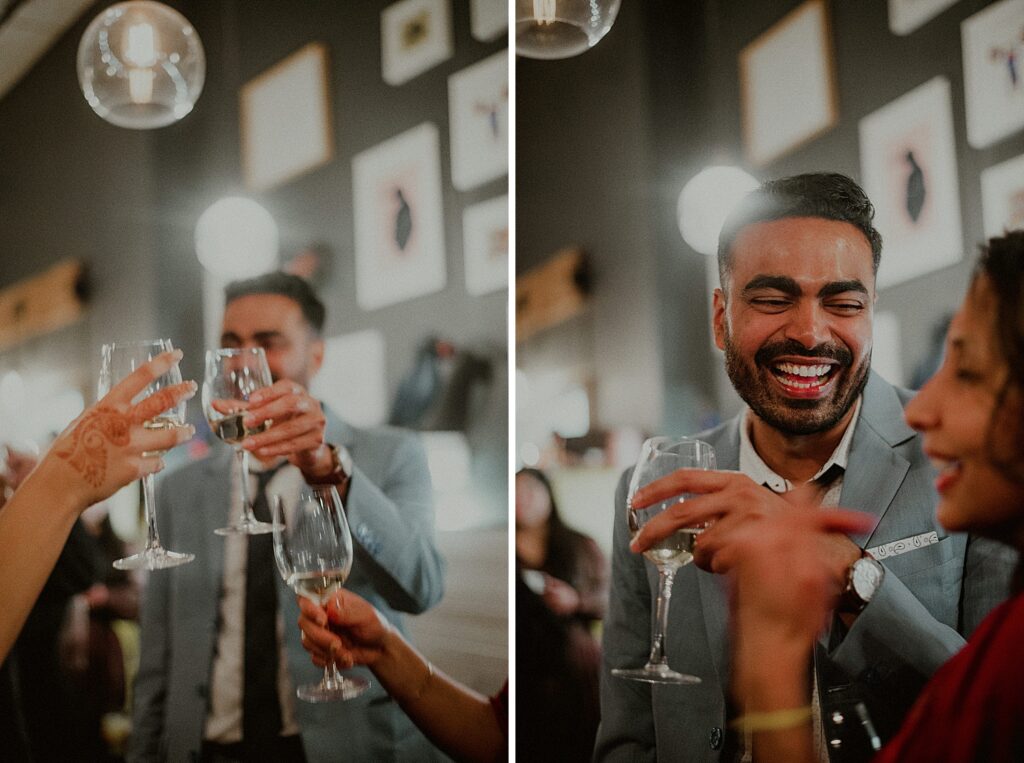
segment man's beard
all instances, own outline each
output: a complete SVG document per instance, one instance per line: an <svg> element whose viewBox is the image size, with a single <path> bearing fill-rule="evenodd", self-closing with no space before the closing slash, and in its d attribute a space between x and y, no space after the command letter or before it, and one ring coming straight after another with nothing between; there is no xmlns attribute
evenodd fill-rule
<svg viewBox="0 0 1024 763"><path fill-rule="evenodd" d="M736 391L758 417L774 429L789 435L808 435L826 431L838 424L851 408L866 384L870 367L870 352L857 368L852 368L853 356L848 348L834 343L826 343L810 350L792 339L768 343L759 348L751 365L742 357L726 330L724 340L727 373ZM841 374L842 378L836 379L832 392L827 398L803 399L785 397L776 387L771 369L775 359L781 356L803 357L809 359L827 359L839 362L832 378Z"/></svg>

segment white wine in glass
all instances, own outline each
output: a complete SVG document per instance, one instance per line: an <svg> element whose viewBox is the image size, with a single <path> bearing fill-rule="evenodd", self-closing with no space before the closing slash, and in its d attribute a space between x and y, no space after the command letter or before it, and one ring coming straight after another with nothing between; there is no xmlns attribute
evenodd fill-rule
<svg viewBox="0 0 1024 763"><path fill-rule="evenodd" d="M321 606L343 585L351 569L353 553L351 536L340 497L334 485L303 485L296 502L276 494L270 502L275 528L273 534L275 558L281 576L295 592ZM322 681L298 687L295 694L301 699L313 703L352 699L362 694L371 685L365 678L343 676L334 663L325 666Z"/></svg>
<svg viewBox="0 0 1024 763"><path fill-rule="evenodd" d="M101 367L97 393L100 398L106 395L112 387L140 366L162 353L173 349L171 341L167 339L133 342L121 342L106 344L101 348ZM124 570L144 568L150 570L174 567L192 561L195 554L165 550L160 543L155 514L154 477L150 474L142 478L144 507L147 530L146 546L139 553L114 561L113 567ZM186 402L182 401L175 406L159 414L142 425L147 429L166 429L186 426ZM133 404L163 388L182 382L180 369L176 365L165 374L155 380L133 400ZM145 455L162 455L162 452Z"/></svg>
<svg viewBox="0 0 1024 763"><path fill-rule="evenodd" d="M611 672L616 677L652 683L683 684L701 683L699 677L677 672L670 667L664 649L668 613L675 574L679 568L692 562L694 545L702 528L681 528L644 552L644 556L658 568L659 580L651 648L646 665L639 668L615 668ZM633 498L639 489L682 468L715 469L715 457L713 447L702 441L690 438L655 437L645 441L630 480L627 499L627 522L631 536L635 536L647 522L672 506L685 500L685 495L674 496L641 509L633 506Z"/></svg>
<svg viewBox="0 0 1024 763"><path fill-rule="evenodd" d="M241 516L237 521L214 532L221 535L243 534L250 535L270 533L274 524L257 520L249 497L248 474L248 452L240 444L247 437L265 431L270 422L264 422L248 430L242 422L249 406L249 398L255 391L272 385L272 378L263 348L252 348L225 348L207 351L202 396L204 412L212 431L221 439L234 447L239 479L241 502Z"/></svg>

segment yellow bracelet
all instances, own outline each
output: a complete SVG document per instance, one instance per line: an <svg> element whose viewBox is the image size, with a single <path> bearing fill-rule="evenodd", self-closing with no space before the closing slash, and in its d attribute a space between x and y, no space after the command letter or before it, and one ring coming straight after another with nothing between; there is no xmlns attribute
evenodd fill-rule
<svg viewBox="0 0 1024 763"><path fill-rule="evenodd" d="M736 718L730 723L730 727L745 733L782 730L796 727L808 721L811 717L812 712L811 705L801 707L782 709L772 711L747 713Z"/></svg>

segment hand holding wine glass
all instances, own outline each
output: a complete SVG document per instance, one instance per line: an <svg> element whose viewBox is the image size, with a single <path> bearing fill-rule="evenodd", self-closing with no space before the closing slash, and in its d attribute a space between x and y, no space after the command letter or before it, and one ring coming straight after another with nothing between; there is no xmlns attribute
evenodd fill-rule
<svg viewBox="0 0 1024 763"><path fill-rule="evenodd" d="M693 684L701 682L699 677L676 672L669 667L664 650L667 617L676 570L692 561L695 542L703 528L697 527L677 528L670 534L647 546L643 553L659 570L659 582L652 645L647 664L641 668L617 668L610 671L617 677L653 683ZM711 469L715 467L714 449L705 442L689 438L654 437L645 441L630 480L626 506L628 527L635 538L644 526L685 499L684 495L674 494L646 506L638 506L633 500L641 488L682 468Z"/></svg>
<svg viewBox="0 0 1024 763"><path fill-rule="evenodd" d="M250 397L260 389L271 386L272 380L263 348L224 348L207 351L202 399L204 411L211 428L216 435L235 448L241 499L241 516L239 520L214 532L221 535L242 534L263 534L273 531L273 524L256 520L248 493L248 451L241 446L244 439L266 429L272 422L265 420L247 427L243 420L250 405Z"/></svg>
<svg viewBox="0 0 1024 763"><path fill-rule="evenodd" d="M326 485L316 486L304 485L296 503L275 495L271 503L274 522L274 550L278 569L287 584L298 594L321 606L343 585L351 569L353 551L351 537L341 500L334 486ZM324 664L324 676L319 684L299 686L296 693L299 698L311 702L346 700L359 696L369 687L369 682L361 678L347 678L340 673L335 663Z"/></svg>
<svg viewBox="0 0 1024 763"><path fill-rule="evenodd" d="M116 569L160 569L172 567L192 561L194 554L169 551L161 546L156 524L153 474L162 467L161 455L171 447L190 438L194 432L186 425L184 387L177 364L180 352L170 362L165 358L173 349L169 339L105 344L102 348L102 359L98 389L100 396L111 403L87 411L90 420L74 430L78 435L57 454L66 453L65 458L96 489L106 481L108 469L123 459L108 458L107 444L126 445L140 436L130 432L131 425L138 424L155 434L173 432L173 436L149 437L141 459L136 465L143 481L147 537L145 549L136 554L113 562ZM126 406L131 406L131 419L126 419ZM128 463L118 463L120 469L132 468ZM190 382L188 389L194 392L194 384Z"/></svg>

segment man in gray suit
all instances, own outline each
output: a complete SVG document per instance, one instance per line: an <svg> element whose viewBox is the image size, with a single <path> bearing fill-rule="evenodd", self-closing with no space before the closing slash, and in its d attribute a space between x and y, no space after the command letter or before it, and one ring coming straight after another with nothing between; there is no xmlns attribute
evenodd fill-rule
<svg viewBox="0 0 1024 763"><path fill-rule="evenodd" d="M945 533L935 518L934 474L902 412L911 393L894 387L870 370L872 316L882 240L872 225L873 206L853 180L837 174L809 174L767 182L738 205L722 228L718 253L722 287L714 293L714 333L732 383L748 407L736 418L698 437L715 446L718 468L736 473L708 473L686 490L705 494L671 509L679 526L692 526L695 513L729 524L753 521L779 507L792 488L823 505L863 509L879 518L875 530L862 536L831 538L830 553L837 566L849 570L849 583L829 629L814 651L814 722L820 760L849 761L868 760L877 737L888 738L931 673L962 645L973 627L1006 595L1013 561L983 540ZM600 725L595 760L732 761L742 756L742 740L728 730L737 711L729 702L728 613L724 578L692 565L678 570L670 609L666 651L672 669L701 677L699 686L650 685L611 676L611 668L643 666L651 645L652 604L658 586L656 569L631 550L625 510L627 472L616 494L611 604L605 623ZM697 545L697 563L711 570L714 550Z"/></svg>
<svg viewBox="0 0 1024 763"><path fill-rule="evenodd" d="M130 760L286 761L327 760L419 761L432 759L435 751L376 682L365 694L347 701L312 704L295 700L294 686L318 681L319 673L301 646L297 602L275 570L246 566L269 536L218 536L212 532L239 513L240 490L230 448L218 446L210 456L167 475L158 486L163 541L196 554L194 563L150 574L143 604L141 658L135 689ZM227 347L263 347L275 382L248 411L256 421L272 420L268 429L242 443L253 454L251 470L262 472L267 494L299 490L302 482L337 484L353 534L355 558L346 586L372 602L395 627L402 630L401 612L420 613L437 603L443 595L443 561L435 546L430 480L423 449L412 433L390 428L363 430L345 424L305 391L322 362L324 308L307 283L296 276L275 273L228 285L221 343ZM246 671L245 652L257 653L246 627L246 608L257 610L247 579L276 590L277 616L271 596L269 622L262 630L271 643L260 670ZM267 701L253 702L260 681Z"/></svg>

